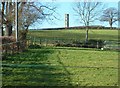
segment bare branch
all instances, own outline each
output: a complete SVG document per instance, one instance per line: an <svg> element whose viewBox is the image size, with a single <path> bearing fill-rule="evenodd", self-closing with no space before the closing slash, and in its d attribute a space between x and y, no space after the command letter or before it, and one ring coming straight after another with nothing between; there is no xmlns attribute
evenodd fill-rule
<svg viewBox="0 0 120 88"><path fill-rule="evenodd" d="M100 21L104 21L109 22L110 27L112 28L113 23L114 23L119 20L118 17L118 10L116 8L112 7L109 8L108 7L105 11L104 9L102 16L100 17Z"/></svg>
<svg viewBox="0 0 120 88"><path fill-rule="evenodd" d="M85 2L77 2L76 6L74 6L76 7L72 9L77 13L75 14L78 14L79 19L80 17L80 22L82 22L86 27L86 41L85 39L86 43L88 39L88 29L89 31L88 27L90 24L91 23L95 21L96 19L97 21L98 13L101 13L97 11L102 9L101 8L100 6L102 6L100 4L102 3L98 2L87 2L83 1Z"/></svg>

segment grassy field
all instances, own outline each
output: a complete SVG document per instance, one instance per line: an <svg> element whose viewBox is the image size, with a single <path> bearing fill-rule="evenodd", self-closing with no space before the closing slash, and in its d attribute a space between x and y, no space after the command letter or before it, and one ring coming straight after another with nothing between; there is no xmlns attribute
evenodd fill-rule
<svg viewBox="0 0 120 88"><path fill-rule="evenodd" d="M90 48L60 47L39 47L30 48L25 52L18 54L12 55L7 56L7 58L2 60L3 67L2 72L3 78L2 83L3 81L3 86L117 86L118 84L118 51L100 50L101 49ZM67 40L71 39L76 40L80 40L84 41L86 32L85 30L41 30L37 31L29 31L28 35L31 36L38 37L38 41L40 39L39 38L51 40L58 39L63 40ZM89 39L102 40L108 40L117 41L118 39L118 30L90 30L89 33Z"/></svg>
<svg viewBox="0 0 120 88"><path fill-rule="evenodd" d="M52 38L65 39L70 39L81 40L85 40L85 38L86 30L41 30L37 31L29 31L29 35L32 36L38 37L41 38L54 39ZM103 40L118 40L118 30L106 30L102 29L104 30L89 30L89 39L95 39L100 40L98 39Z"/></svg>
<svg viewBox="0 0 120 88"><path fill-rule="evenodd" d="M8 56L6 60L5 58L2 62L3 64L3 86L63 86L61 85L68 86L94 86L114 86L118 85L118 52L114 51L103 51L95 49L73 48L57 47L55 48L51 47L41 47L43 48L35 49L28 49L28 51L12 56Z"/></svg>

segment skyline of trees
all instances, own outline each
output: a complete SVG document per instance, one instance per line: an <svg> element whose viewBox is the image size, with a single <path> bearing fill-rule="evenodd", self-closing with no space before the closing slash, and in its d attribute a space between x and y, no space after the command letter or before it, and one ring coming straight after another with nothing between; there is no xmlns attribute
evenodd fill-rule
<svg viewBox="0 0 120 88"><path fill-rule="evenodd" d="M112 29L112 25L117 21L119 21L118 16L118 10L114 7L110 7L106 9L103 11L103 13L100 18L100 21L104 21L109 23L109 24Z"/></svg>

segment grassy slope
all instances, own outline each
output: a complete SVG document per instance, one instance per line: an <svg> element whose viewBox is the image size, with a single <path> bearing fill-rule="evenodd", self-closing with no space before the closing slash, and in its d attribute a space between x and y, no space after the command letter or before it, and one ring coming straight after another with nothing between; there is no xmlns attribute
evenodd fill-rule
<svg viewBox="0 0 120 88"><path fill-rule="evenodd" d="M118 85L118 69L116 69L118 65L118 52L112 51L101 51L93 49L72 48L61 48L57 47L59 48L47 48L35 49L30 49L26 52L14 56L10 56L5 60L3 60L3 64L14 64L11 68L7 67L4 67L3 70L3 85L15 85L20 86L24 85L35 86L46 85L50 86L55 85L55 86L64 85L73 85L85 86L89 85L94 86L105 86L110 85L108 86Z"/></svg>
<svg viewBox="0 0 120 88"><path fill-rule="evenodd" d="M31 31L30 30L29 35L36 36L42 38L54 38L67 39L71 39L84 40L85 38L86 31L84 30L41 30L39 31ZM118 40L118 30L89 30L89 39L94 39L109 40Z"/></svg>

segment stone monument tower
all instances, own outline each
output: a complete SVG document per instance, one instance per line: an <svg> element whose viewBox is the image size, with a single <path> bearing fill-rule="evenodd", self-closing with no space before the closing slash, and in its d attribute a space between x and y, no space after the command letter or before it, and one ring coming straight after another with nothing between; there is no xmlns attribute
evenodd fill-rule
<svg viewBox="0 0 120 88"><path fill-rule="evenodd" d="M69 28L69 14L65 14L65 28Z"/></svg>

